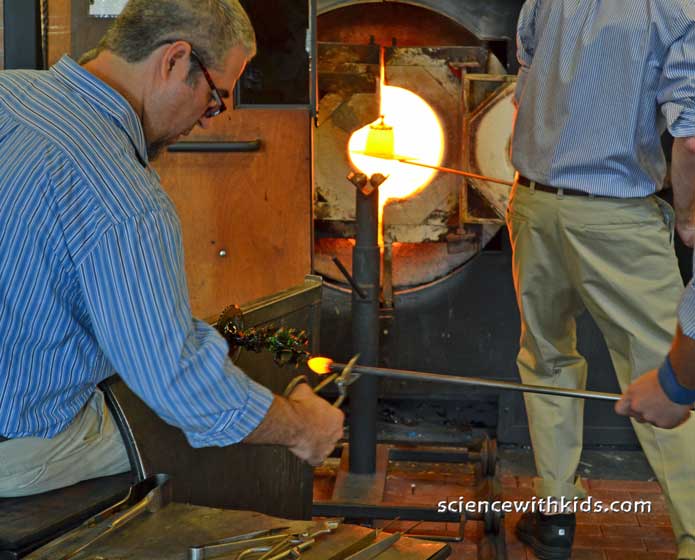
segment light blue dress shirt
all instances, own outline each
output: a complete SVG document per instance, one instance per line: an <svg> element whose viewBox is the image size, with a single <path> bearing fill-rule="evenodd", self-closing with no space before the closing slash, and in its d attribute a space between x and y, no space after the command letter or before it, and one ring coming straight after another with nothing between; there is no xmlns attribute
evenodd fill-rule
<svg viewBox="0 0 695 560"><path fill-rule="evenodd" d="M518 107L512 150L512 162L522 175L545 184L611 197L646 197L661 189L665 177L666 165L660 138L666 128L675 137L695 137L695 2L691 0L527 0L522 8L518 24L517 47L520 70L515 97ZM684 333L695 339L695 286L691 283L685 290L678 316Z"/></svg>
<svg viewBox="0 0 695 560"><path fill-rule="evenodd" d="M182 429L192 446L222 446L243 440L263 419L274 397L268 390L252 381L227 358L228 344L210 325L192 318L184 270L180 220L148 162L144 134L138 117L123 97L66 56L48 71L0 71L0 434L13 438L28 436L50 437L62 431L87 401L99 382L116 372L163 420Z"/></svg>

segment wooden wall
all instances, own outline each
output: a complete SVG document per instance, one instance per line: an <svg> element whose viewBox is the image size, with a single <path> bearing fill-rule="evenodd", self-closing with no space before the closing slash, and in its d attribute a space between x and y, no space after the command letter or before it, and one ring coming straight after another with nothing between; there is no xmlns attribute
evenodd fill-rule
<svg viewBox="0 0 695 560"><path fill-rule="evenodd" d="M187 275L194 315L205 318L214 316L230 303L241 304L301 283L311 268L312 209L311 178L311 123L307 110L287 109L260 110L244 109L228 112L217 118L209 130L195 132L186 140L218 140L225 141L262 139L262 149L256 153L204 154L166 153L154 164L181 217L183 228ZM49 63L54 63L77 42L71 33L86 33L90 25L99 25L87 16L84 0L50 0L49 5ZM220 256L220 251L225 251L227 256Z"/></svg>
<svg viewBox="0 0 695 560"><path fill-rule="evenodd" d="M49 23L48 46L48 60L49 66L53 64L65 53L70 53L71 35L71 0L50 0L48 3Z"/></svg>
<svg viewBox="0 0 695 560"><path fill-rule="evenodd" d="M311 251L310 120L307 110L267 110L245 109L222 114L206 134L193 134L186 140L261 140L261 151L253 153L203 154L168 153L155 163L163 184L175 203L183 224L187 274L194 312L204 318L216 313L229 303L243 303L301 283L311 267Z"/></svg>

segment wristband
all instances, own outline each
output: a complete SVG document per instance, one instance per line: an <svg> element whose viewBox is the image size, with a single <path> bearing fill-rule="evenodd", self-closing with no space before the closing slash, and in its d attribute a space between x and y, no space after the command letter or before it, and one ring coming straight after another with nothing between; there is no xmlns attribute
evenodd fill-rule
<svg viewBox="0 0 695 560"><path fill-rule="evenodd" d="M658 372L659 383L669 399L675 403L683 405L692 405L695 401L695 391L682 386L678 381L671 363L668 354Z"/></svg>

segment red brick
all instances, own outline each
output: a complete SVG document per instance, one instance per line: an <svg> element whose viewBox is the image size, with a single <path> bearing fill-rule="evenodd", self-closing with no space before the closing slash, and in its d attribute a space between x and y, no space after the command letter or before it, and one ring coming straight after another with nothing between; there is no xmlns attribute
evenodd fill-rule
<svg viewBox="0 0 695 560"><path fill-rule="evenodd" d="M518 488L503 488L502 494L505 500L517 500L522 501L531 500L535 495L535 491L531 488L526 488L520 487Z"/></svg>
<svg viewBox="0 0 695 560"><path fill-rule="evenodd" d="M532 489L533 487L533 479L532 477L528 477L518 476L517 479L517 486L520 488L528 488Z"/></svg>
<svg viewBox="0 0 695 560"><path fill-rule="evenodd" d="M572 549L571 560L605 560L605 556L604 551L600 550L582 549Z"/></svg>
<svg viewBox="0 0 695 560"><path fill-rule="evenodd" d="M451 543L452 553L450 558L460 560L478 560L478 548L475 543L465 542L461 542L459 543Z"/></svg>
<svg viewBox="0 0 695 560"><path fill-rule="evenodd" d="M507 560L524 560L531 559L535 560L535 555L531 552L527 552L526 548L520 543L509 545L508 543L506 547L506 552ZM458 558L452 554L451 558L453 559Z"/></svg>
<svg viewBox="0 0 695 560"><path fill-rule="evenodd" d="M661 526L648 528L637 525L630 526L626 525L602 525L601 528L603 534L609 536L628 536L640 538L655 537L665 539L675 540L673 532L671 528Z"/></svg>
<svg viewBox="0 0 695 560"><path fill-rule="evenodd" d="M673 554L669 553L653 552L618 551L613 550L605 551L606 560L673 560Z"/></svg>
<svg viewBox="0 0 695 560"><path fill-rule="evenodd" d="M619 513L591 513L577 512L577 524L619 525L637 525L638 521L637 516L633 514Z"/></svg>
<svg viewBox="0 0 695 560"><path fill-rule="evenodd" d="M603 534L601 530L601 526L592 524L577 524L575 535L592 536L602 536Z"/></svg>
<svg viewBox="0 0 695 560"><path fill-rule="evenodd" d="M608 501L608 502L616 500L621 501L630 501L634 500L632 492L621 490L591 489L587 491L587 495L593 497L594 500Z"/></svg>
<svg viewBox="0 0 695 560"><path fill-rule="evenodd" d="M576 535L574 541L574 548L601 549L611 549L624 550L643 551L647 550L641 539L623 536L592 536Z"/></svg>
<svg viewBox="0 0 695 560"><path fill-rule="evenodd" d="M599 479L597 480L589 480L588 482L591 490L608 490L627 491L642 492L657 493L662 491L659 485L656 481L644 481L622 480L607 480Z"/></svg>
<svg viewBox="0 0 695 560"><path fill-rule="evenodd" d="M480 540L484 533L484 524L480 522L466 522L464 529L464 540L471 540L476 542Z"/></svg>
<svg viewBox="0 0 695 560"><path fill-rule="evenodd" d="M670 517L666 514L655 513L653 514L638 514L637 518L640 525L646 528L664 526L669 527L671 526Z"/></svg>
<svg viewBox="0 0 695 560"><path fill-rule="evenodd" d="M675 539L672 535L670 538L657 537L653 537L644 537L642 540L647 550L657 552L668 552L675 553L677 550Z"/></svg>
<svg viewBox="0 0 695 560"><path fill-rule="evenodd" d="M514 545L524 546L519 540L516 535L515 528L518 521L519 515L515 519L505 516L504 525L505 535L507 548Z"/></svg>
<svg viewBox="0 0 695 560"><path fill-rule="evenodd" d="M324 477L318 478L315 477L313 487L313 501L326 501L331 499L336 479Z"/></svg>
<svg viewBox="0 0 695 560"><path fill-rule="evenodd" d="M513 475L502 475L501 478L501 483L503 487L515 488L519 486L518 485L517 477Z"/></svg>
<svg viewBox="0 0 695 560"><path fill-rule="evenodd" d="M653 494L645 493L631 492L631 500L637 502L642 501L646 501L651 502L651 511L654 513L660 513L667 512L666 501L665 497L660 494Z"/></svg>

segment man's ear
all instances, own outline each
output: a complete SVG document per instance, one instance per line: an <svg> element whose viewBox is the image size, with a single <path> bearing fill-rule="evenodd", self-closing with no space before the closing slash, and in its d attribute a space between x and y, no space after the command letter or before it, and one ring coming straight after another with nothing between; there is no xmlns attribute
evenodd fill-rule
<svg viewBox="0 0 695 560"><path fill-rule="evenodd" d="M183 80L188 76L191 58L190 60L191 47L190 44L184 41L179 41L167 45L161 56L160 63L160 72L161 78L165 81L172 78L179 80Z"/></svg>

